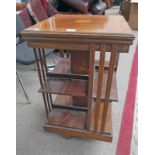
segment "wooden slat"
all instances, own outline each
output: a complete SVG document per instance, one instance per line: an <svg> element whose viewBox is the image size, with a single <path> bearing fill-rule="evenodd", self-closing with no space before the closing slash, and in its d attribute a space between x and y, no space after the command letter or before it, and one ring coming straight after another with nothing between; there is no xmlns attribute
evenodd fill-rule
<svg viewBox="0 0 155 155"><path fill-rule="evenodd" d="M40 69L42 75L43 81L45 81L45 77L46 79L45 74L44 65L43 60L44 62L43 58L42 53L40 48L38 48L39 58L40 67L41 71Z"/></svg>
<svg viewBox="0 0 155 155"><path fill-rule="evenodd" d="M89 76L88 91L88 105L87 103L88 107L87 120L87 129L89 132L91 124L91 119L92 103L92 99L93 83L94 70L95 56L95 44L91 44L90 46L89 57Z"/></svg>
<svg viewBox="0 0 155 155"><path fill-rule="evenodd" d="M51 110L52 110L53 105L52 94L50 93L48 93L49 98L50 98Z"/></svg>
<svg viewBox="0 0 155 155"><path fill-rule="evenodd" d="M111 90L110 95L110 101L118 101L118 94L117 89L116 76L116 72L114 72L113 75ZM103 101L105 100L106 84L108 77L108 70L105 70L103 74L102 90L101 96L101 100ZM97 88L98 76L98 72L95 72L94 75L94 83L96 83L96 85L94 84L93 90L93 94L92 98L95 100L96 100Z"/></svg>
<svg viewBox="0 0 155 155"><path fill-rule="evenodd" d="M39 80L40 82L41 87L43 84L42 78L40 70L39 60L38 53L36 48L33 48L35 58L36 62L37 69L38 73Z"/></svg>
<svg viewBox="0 0 155 155"><path fill-rule="evenodd" d="M100 55L99 68L98 78L97 89L97 93L96 104L95 119L95 123L94 130L97 131L98 121L99 106L99 104L101 101L102 84L103 76L104 69L105 55L105 48L106 50L105 45L101 45Z"/></svg>
<svg viewBox="0 0 155 155"><path fill-rule="evenodd" d="M48 68L47 67L46 57L44 48L42 48L43 60L43 62L45 69L47 75Z"/></svg>
<svg viewBox="0 0 155 155"><path fill-rule="evenodd" d="M46 71L45 62L43 61L45 61L42 49L39 48L38 51L38 58L39 56L38 62L40 66L40 70L37 71L41 72L42 77L42 81L44 82L46 78ZM48 114L51 110L51 105L50 100L48 94L49 93L44 93L44 97L45 95L44 99L47 100L45 102L47 103L48 109Z"/></svg>
<svg viewBox="0 0 155 155"><path fill-rule="evenodd" d="M103 133L112 134L112 103L109 103L107 111L107 115L105 124L105 128L104 132L102 132ZM99 105L98 120L97 129L97 133L101 133L101 129L102 121L102 117L104 106L103 102L100 102ZM92 108L91 123L91 131L93 131L95 123L95 116L96 104L93 104Z"/></svg>
<svg viewBox="0 0 155 155"><path fill-rule="evenodd" d="M41 87L43 84L43 82L41 73L40 69L41 70L39 62L39 58L37 49L35 48L33 49L36 62L38 74L39 79ZM44 103L46 115L47 119L48 118L49 112L47 105L46 98L44 93L42 93Z"/></svg>
<svg viewBox="0 0 155 155"><path fill-rule="evenodd" d="M41 67L40 68L41 70L40 71L42 75L43 81L44 83L47 77L46 76L46 74L47 69L46 62L43 52L44 54L44 50L39 48L38 50L39 56L39 62ZM51 104L50 99L48 93L44 93L46 102L48 107L48 110L50 113L51 109Z"/></svg>
<svg viewBox="0 0 155 155"><path fill-rule="evenodd" d="M69 73L67 74L63 73L65 74L57 73L47 73L47 77L53 77L60 78L64 78L77 79L88 80L89 76L88 78L88 75L76 74Z"/></svg>
<svg viewBox="0 0 155 155"><path fill-rule="evenodd" d="M112 44L111 51L110 64L108 76L106 87L105 101L104 106L102 118L102 122L101 131L104 132L105 128L105 124L107 115L107 111L109 102L110 94L112 82L112 80L114 69L116 58L118 45L116 44Z"/></svg>
<svg viewBox="0 0 155 155"><path fill-rule="evenodd" d="M45 95L45 96L47 103L49 111L50 112L51 111L51 107L50 98L49 99L48 93L44 93Z"/></svg>

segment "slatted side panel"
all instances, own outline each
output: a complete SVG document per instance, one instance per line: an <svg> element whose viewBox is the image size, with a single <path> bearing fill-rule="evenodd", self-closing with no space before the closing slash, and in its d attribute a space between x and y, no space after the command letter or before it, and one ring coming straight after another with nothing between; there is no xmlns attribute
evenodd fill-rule
<svg viewBox="0 0 155 155"><path fill-rule="evenodd" d="M44 49L36 48L33 49L36 61L36 64L39 78L40 84L42 87L43 85L43 84L45 81L47 77L46 76L47 72L47 68L45 56L45 52ZM44 102L44 103L45 108L47 119L50 111L51 111L52 107L52 97L50 93L42 93L43 98Z"/></svg>
<svg viewBox="0 0 155 155"><path fill-rule="evenodd" d="M106 83L106 88L105 98L104 102L101 103L102 87L104 85L102 85L104 77L104 72L105 68L104 67L105 63L106 51L107 48L105 44L102 44L100 47L99 69L98 72L97 83L95 83L93 84L94 70L95 52L95 45L92 44L90 47L89 64L89 76L88 95L88 112L87 125L87 129L90 130L90 126L91 126L91 130L97 132L105 132L105 126L107 115L109 101L111 89L113 74L116 62L117 57L117 53L118 45L116 44L112 44L110 47L110 59L108 71L108 77ZM96 103L93 103L92 105L92 93L93 85L98 85L97 86ZM104 104L104 106L101 106L101 104Z"/></svg>

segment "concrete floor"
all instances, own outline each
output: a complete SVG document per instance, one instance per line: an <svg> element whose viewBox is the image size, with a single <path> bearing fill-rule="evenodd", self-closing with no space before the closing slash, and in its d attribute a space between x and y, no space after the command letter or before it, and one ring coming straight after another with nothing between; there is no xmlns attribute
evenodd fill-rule
<svg viewBox="0 0 155 155"><path fill-rule="evenodd" d="M17 86L16 91L17 97L16 110L17 108L16 116L17 120L16 121L17 131L16 129L17 135L17 155L115 155L116 148L119 132L123 108L127 89L131 65L137 42L137 31L134 31L136 38L133 45L130 48L130 52L127 54L121 54L118 68L117 77L118 90L119 98L119 102L113 104L113 114L112 118L113 124L113 143L107 143L99 141L85 139L75 138L67 139L59 135L52 133L45 132L42 127L46 119L45 114L42 97L40 93L38 93L39 86L39 82L36 70L34 70L34 65L25 66L23 65L17 64L17 68L18 72L21 76L27 90L30 98L32 102L31 104L27 104L21 88L17 79ZM56 60L61 59L55 55ZM48 61L51 60L51 57L48 57Z"/></svg>

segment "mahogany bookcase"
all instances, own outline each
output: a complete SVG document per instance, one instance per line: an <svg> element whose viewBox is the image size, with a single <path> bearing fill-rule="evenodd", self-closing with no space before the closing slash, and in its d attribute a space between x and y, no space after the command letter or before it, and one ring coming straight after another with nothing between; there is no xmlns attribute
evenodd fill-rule
<svg viewBox="0 0 155 155"><path fill-rule="evenodd" d="M22 33L23 38L27 41L28 46L34 49L34 53L41 87L39 90L42 94L47 118L44 128L46 131L53 132L65 135L100 140L110 142L112 141L112 101L118 101L116 79L116 69L118 61L118 53L127 53L129 50L129 46L133 43L134 37L128 24L123 17L119 15L115 16L87 15L66 15L58 14L50 18L24 30ZM57 64L53 71L48 70L44 52L44 48L66 49L70 51L70 58L62 58ZM99 50L99 60L95 61L95 52ZM105 58L107 53L110 53L110 60L106 63ZM54 101L53 99L53 94L57 95ZM96 71L95 66L99 66Z"/></svg>

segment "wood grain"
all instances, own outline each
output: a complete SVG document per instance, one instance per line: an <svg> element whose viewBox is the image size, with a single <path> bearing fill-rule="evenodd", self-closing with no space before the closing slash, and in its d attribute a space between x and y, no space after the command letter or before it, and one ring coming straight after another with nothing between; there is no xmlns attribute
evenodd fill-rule
<svg viewBox="0 0 155 155"><path fill-rule="evenodd" d="M56 94L68 95L75 96L83 96L83 97L87 96L87 92L88 82L86 80L74 79L68 79L52 78L48 78L45 82L43 86L38 90L41 92L46 92Z"/></svg>
<svg viewBox="0 0 155 155"><path fill-rule="evenodd" d="M85 112L72 111L66 110L57 109L53 109L51 113L49 115L48 120L48 124L51 125L62 126L70 128L84 129L83 130L85 129L85 122L86 124L85 120L86 122Z"/></svg>
<svg viewBox="0 0 155 155"><path fill-rule="evenodd" d="M43 46L47 48L51 48L55 47L59 49L79 50L84 50L88 51L90 43L119 43L124 46L131 45L134 38L134 36L129 26L126 22L123 16L119 15L114 16L112 15L108 15L103 16L99 15L64 15L58 14L54 16L33 26L26 29L22 32L23 39L27 40L30 47L36 47ZM120 46L120 51L123 52L127 52L127 47L124 47Z"/></svg>

